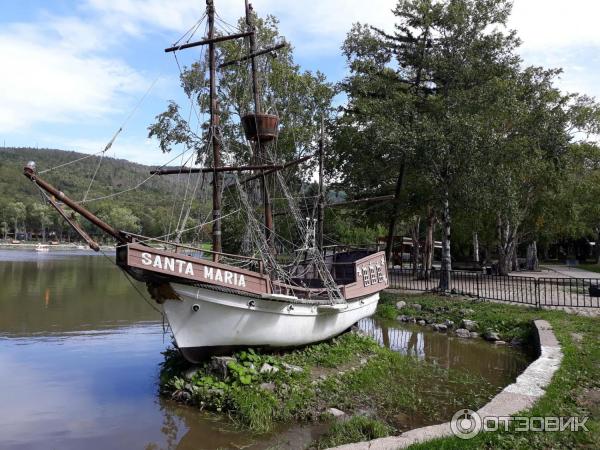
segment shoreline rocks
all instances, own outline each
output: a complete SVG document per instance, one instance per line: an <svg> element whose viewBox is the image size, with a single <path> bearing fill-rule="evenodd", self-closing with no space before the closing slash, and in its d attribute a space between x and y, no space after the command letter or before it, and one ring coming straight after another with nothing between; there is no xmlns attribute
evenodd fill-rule
<svg viewBox="0 0 600 450"><path fill-rule="evenodd" d="M470 332L466 329L464 328L460 328L456 330L455 329L455 333L459 338L463 338L468 339L466 338L471 338Z"/></svg>

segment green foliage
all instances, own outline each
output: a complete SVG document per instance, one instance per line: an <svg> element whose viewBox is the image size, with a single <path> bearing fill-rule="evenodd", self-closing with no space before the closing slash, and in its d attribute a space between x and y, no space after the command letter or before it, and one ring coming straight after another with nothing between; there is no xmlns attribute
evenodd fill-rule
<svg viewBox="0 0 600 450"><path fill-rule="evenodd" d="M22 174L24 164L31 160L36 162L38 172L81 158L83 154L58 150L21 148L2 148L0 152L0 222L6 222L10 234L14 233L15 227L20 231L40 233L44 230L66 238L66 233L74 234L60 216L51 208L42 202L39 191ZM105 200L95 201L85 204L91 211L101 216L116 228L155 236L164 234L168 229L169 221L176 221L181 203L180 195L186 187L175 177L155 177L135 190ZM87 198L92 199L116 193L131 187L147 178L151 167L105 156ZM43 175L46 180L75 200L81 200L90 185L90 177L95 171L98 163L97 158L89 158ZM98 230L90 226L84 218L79 221L96 237L102 237ZM194 205L191 216L196 217L201 206ZM204 236L185 236L190 239ZM178 206L174 211L174 202Z"/></svg>

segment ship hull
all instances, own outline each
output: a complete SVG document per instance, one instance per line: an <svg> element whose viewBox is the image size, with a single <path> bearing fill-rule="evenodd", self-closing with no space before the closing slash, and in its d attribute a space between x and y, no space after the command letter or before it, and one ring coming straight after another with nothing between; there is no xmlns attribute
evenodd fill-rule
<svg viewBox="0 0 600 450"><path fill-rule="evenodd" d="M252 346L261 347L294 347L328 339L341 333L363 318L371 315L375 312L379 299L379 293L374 293L338 306L306 304L290 301L259 298L172 283L173 289L181 299L164 301L163 308L177 344L185 357L192 362L197 362L208 354L224 353L236 348Z"/></svg>

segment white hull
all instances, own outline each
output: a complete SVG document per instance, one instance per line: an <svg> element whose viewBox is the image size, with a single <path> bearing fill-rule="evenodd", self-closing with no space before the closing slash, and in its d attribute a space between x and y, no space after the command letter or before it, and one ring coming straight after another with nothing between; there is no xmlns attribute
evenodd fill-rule
<svg viewBox="0 0 600 450"><path fill-rule="evenodd" d="M172 287L182 300L168 300L162 305L178 346L186 356L226 348L241 346L260 346L283 347L298 346L331 338L347 329L361 319L370 316L375 312L379 298L379 292L349 302L341 307L322 307L314 305L256 298L172 283Z"/></svg>

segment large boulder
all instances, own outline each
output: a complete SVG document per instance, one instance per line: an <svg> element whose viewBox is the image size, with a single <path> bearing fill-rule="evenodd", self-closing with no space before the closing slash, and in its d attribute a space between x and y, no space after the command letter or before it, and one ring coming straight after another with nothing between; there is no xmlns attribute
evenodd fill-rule
<svg viewBox="0 0 600 450"><path fill-rule="evenodd" d="M466 329L470 332L478 330L478 326L477 322L467 319L463 319L461 322L460 328L462 328Z"/></svg>
<svg viewBox="0 0 600 450"><path fill-rule="evenodd" d="M396 307L399 311L400 310L405 307L406 307L406 302L404 301L399 301L396 303Z"/></svg>
<svg viewBox="0 0 600 450"><path fill-rule="evenodd" d="M411 304L410 307L417 311L421 311L422 309L422 305L421 305L417 303L413 303L415 304Z"/></svg>

